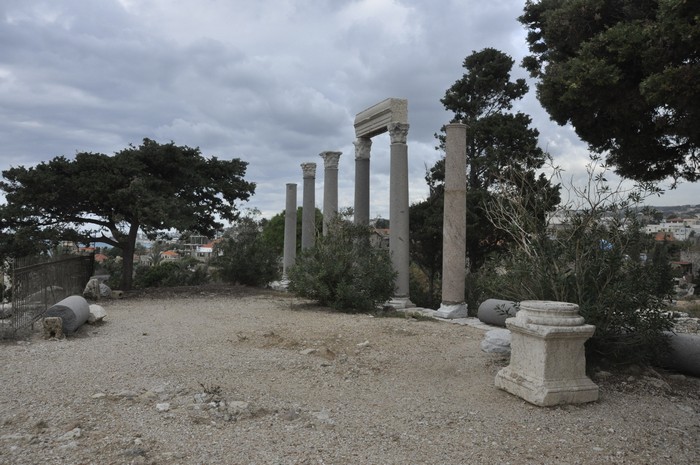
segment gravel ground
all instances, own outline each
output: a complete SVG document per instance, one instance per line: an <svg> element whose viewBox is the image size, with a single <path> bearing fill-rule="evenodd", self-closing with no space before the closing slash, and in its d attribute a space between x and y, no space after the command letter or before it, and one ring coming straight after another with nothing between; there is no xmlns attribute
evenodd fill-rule
<svg viewBox="0 0 700 465"><path fill-rule="evenodd" d="M0 393L0 464L603 464L700 464L700 379L635 368L620 372L598 372L592 376L602 389L598 403L540 409L494 387L494 375L508 361L479 351L483 329L408 318L384 318L336 313L281 293L233 287L138 295L102 303L109 315L101 325L84 325L75 336L61 340L43 340L37 330L29 340L0 343L2 378Z"/></svg>

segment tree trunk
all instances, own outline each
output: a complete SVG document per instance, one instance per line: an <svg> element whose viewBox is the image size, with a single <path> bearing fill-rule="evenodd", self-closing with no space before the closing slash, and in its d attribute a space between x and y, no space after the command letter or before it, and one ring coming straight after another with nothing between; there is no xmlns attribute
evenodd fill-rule
<svg viewBox="0 0 700 465"><path fill-rule="evenodd" d="M123 253L122 260L122 273L120 286L122 290L126 291L131 290L133 282L134 254L139 225L135 223L130 226L128 235L125 242L121 244Z"/></svg>

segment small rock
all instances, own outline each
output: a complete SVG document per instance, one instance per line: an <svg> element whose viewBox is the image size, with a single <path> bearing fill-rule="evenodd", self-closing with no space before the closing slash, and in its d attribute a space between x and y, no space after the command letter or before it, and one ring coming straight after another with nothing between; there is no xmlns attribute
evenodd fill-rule
<svg viewBox="0 0 700 465"><path fill-rule="evenodd" d="M336 358L336 354L331 350L325 347L321 349L321 354L320 352L321 357L322 357L328 360L333 360Z"/></svg>
<svg viewBox="0 0 700 465"><path fill-rule="evenodd" d="M99 291L100 297L111 297L112 293L112 292L111 288L104 283L100 283L99 286Z"/></svg>
<svg viewBox="0 0 700 465"><path fill-rule="evenodd" d="M299 418L300 416L300 412L296 409L288 409L283 412L282 411L281 418L284 420L289 421L293 421Z"/></svg>
<svg viewBox="0 0 700 465"><path fill-rule="evenodd" d="M156 404L156 410L159 412L166 412L170 410L170 403L164 402L166 403L160 403Z"/></svg>
<svg viewBox="0 0 700 465"><path fill-rule="evenodd" d="M123 390L117 394L117 397L123 397L121 398L131 399L136 398L138 394L136 392L128 390Z"/></svg>
<svg viewBox="0 0 700 465"><path fill-rule="evenodd" d="M314 348L308 348L301 351L300 350L300 354L304 355L308 355L316 353L318 350Z"/></svg>
<svg viewBox="0 0 700 465"><path fill-rule="evenodd" d="M358 343L357 346L358 347L362 348L367 347L371 344L370 343L368 340L365 341L361 343Z"/></svg>
<svg viewBox="0 0 700 465"><path fill-rule="evenodd" d="M691 406L686 405L682 404L677 404L676 407L680 410L686 413L693 414L695 413L695 409Z"/></svg>
<svg viewBox="0 0 700 465"><path fill-rule="evenodd" d="M82 436L82 432L81 428L77 427L67 432L58 439L61 441L72 441L72 440L80 438Z"/></svg>
<svg viewBox="0 0 700 465"><path fill-rule="evenodd" d="M322 411L316 412L313 413L314 417L322 423L326 424L331 425L335 424L334 420L332 420L328 411L324 409Z"/></svg>
<svg viewBox="0 0 700 465"><path fill-rule="evenodd" d="M94 324L102 321L107 315L105 310L102 306L94 304L90 304L89 307L89 313L87 323Z"/></svg>
<svg viewBox="0 0 700 465"><path fill-rule="evenodd" d="M232 401L228 403L229 410L230 409L241 411L247 410L249 407L249 402L241 401Z"/></svg>
<svg viewBox="0 0 700 465"><path fill-rule="evenodd" d="M611 377L612 375L612 373L608 371L600 370L602 371L598 371L595 375L596 378L601 379L607 379Z"/></svg>
<svg viewBox="0 0 700 465"><path fill-rule="evenodd" d="M505 329L495 329L486 332L481 343L481 350L486 353L503 354L510 354L511 350L510 344L511 342L511 334L509 330Z"/></svg>

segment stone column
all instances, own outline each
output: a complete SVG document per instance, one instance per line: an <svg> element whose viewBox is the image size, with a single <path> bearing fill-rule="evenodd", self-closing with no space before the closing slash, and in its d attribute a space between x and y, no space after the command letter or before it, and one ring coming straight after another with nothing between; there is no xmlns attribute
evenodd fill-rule
<svg viewBox="0 0 700 465"><path fill-rule="evenodd" d="M409 297L409 200L408 177L408 153L406 141L409 127L408 123L398 123L394 122L387 124L391 140L390 155L390 249L393 268L397 273L395 293L390 304L397 308L405 308L414 306Z"/></svg>
<svg viewBox="0 0 700 465"><path fill-rule="evenodd" d="M284 282L287 277L287 272L294 264L296 256L296 242L297 220L297 184L289 182L286 186L286 203L285 212L284 235L283 277Z"/></svg>
<svg viewBox="0 0 700 465"><path fill-rule="evenodd" d="M354 143L355 149L355 185L354 208L354 223L368 225L369 223L370 182L370 153L372 142L370 138L362 137L358 137Z"/></svg>
<svg viewBox="0 0 700 465"><path fill-rule="evenodd" d="M302 216L302 240L301 244L302 250L315 246L315 181L316 163L302 163L301 165L303 172L303 193Z"/></svg>
<svg viewBox="0 0 700 465"><path fill-rule="evenodd" d="M448 319L463 318L468 316L465 301L466 245L466 124L447 124L446 129L446 151L444 197L443 239L442 303L435 316Z"/></svg>
<svg viewBox="0 0 700 465"><path fill-rule="evenodd" d="M509 365L499 371L495 379L496 386L529 402L539 406L590 402L598 399L599 392L598 387L586 375L584 342L594 334L595 326L584 324L584 319L578 315L578 305L564 302L542 301L522 301L518 312L515 317L506 319L506 326L511 332L511 356Z"/></svg>
<svg viewBox="0 0 700 465"><path fill-rule="evenodd" d="M327 236L329 229L329 225L336 216L338 209L338 170L339 158L342 152L325 151L320 154L324 161L324 188L323 211L323 234Z"/></svg>

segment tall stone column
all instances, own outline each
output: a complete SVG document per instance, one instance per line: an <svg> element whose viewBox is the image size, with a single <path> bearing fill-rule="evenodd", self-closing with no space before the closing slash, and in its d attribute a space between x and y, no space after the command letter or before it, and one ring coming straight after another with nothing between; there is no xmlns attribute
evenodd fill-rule
<svg viewBox="0 0 700 465"><path fill-rule="evenodd" d="M387 125L391 140L390 153L390 249L393 268L397 273L395 293L390 305L399 308L405 308L414 306L409 297L409 200L408 177L408 152L406 143L409 124L392 122Z"/></svg>
<svg viewBox="0 0 700 465"><path fill-rule="evenodd" d="M436 314L437 317L453 319L468 317L465 301L466 244L466 124L455 124L446 125L446 148L444 202L443 235L442 299L441 307Z"/></svg>
<svg viewBox="0 0 700 465"><path fill-rule="evenodd" d="M355 149L355 185L354 208L354 223L368 225L369 221L370 185L370 153L372 142L370 138L364 137L358 137L354 143Z"/></svg>
<svg viewBox="0 0 700 465"><path fill-rule="evenodd" d="M286 203L285 212L284 235L283 277L283 281L286 280L288 271L294 264L296 257L296 242L297 220L297 184L289 182L286 186Z"/></svg>
<svg viewBox="0 0 700 465"><path fill-rule="evenodd" d="M301 165L303 172L303 193L302 216L302 240L301 244L302 250L315 246L315 181L316 163L302 163Z"/></svg>
<svg viewBox="0 0 700 465"><path fill-rule="evenodd" d="M324 161L324 188L323 211L323 234L327 236L329 229L329 225L333 220L337 214L338 208L338 169L339 159L342 152L325 151L320 154Z"/></svg>

